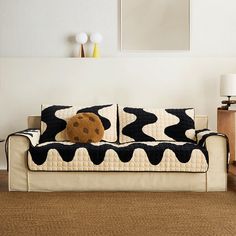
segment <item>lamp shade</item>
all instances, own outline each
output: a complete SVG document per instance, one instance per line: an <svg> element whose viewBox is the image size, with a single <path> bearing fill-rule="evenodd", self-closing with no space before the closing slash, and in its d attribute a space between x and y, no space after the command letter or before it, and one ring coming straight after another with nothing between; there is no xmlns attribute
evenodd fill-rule
<svg viewBox="0 0 236 236"><path fill-rule="evenodd" d="M97 43L98 44L102 42L103 38L101 34L99 33L92 33L90 36L90 41L93 43Z"/></svg>
<svg viewBox="0 0 236 236"><path fill-rule="evenodd" d="M220 94L222 97L225 96L236 96L236 74L225 74L227 75L223 75L221 76L220 87Z"/></svg>
<svg viewBox="0 0 236 236"><path fill-rule="evenodd" d="M84 44L87 42L88 38L87 34L84 32L80 32L82 33L78 33L75 37L77 43Z"/></svg>

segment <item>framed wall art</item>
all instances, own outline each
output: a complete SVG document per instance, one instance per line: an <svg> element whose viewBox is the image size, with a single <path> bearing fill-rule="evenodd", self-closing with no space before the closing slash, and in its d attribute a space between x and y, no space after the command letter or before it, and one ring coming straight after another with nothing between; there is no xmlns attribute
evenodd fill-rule
<svg viewBox="0 0 236 236"><path fill-rule="evenodd" d="M121 49L124 50L188 50L190 49L190 0L121 0Z"/></svg>

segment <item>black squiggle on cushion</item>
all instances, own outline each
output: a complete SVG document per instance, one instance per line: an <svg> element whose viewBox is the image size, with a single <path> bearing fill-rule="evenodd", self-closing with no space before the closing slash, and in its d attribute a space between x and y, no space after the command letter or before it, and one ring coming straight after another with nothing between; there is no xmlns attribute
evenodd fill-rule
<svg viewBox="0 0 236 236"><path fill-rule="evenodd" d="M161 162L165 150L168 149L172 150L175 154L178 160L182 163L186 163L190 160L191 156L193 150L200 150L204 155L208 164L208 153L206 149L197 145L192 143L188 143L181 145L177 145L173 143L160 143L153 146L141 143L131 143L130 145L122 147L118 147L108 144L95 145L91 144L86 144L78 143L69 145L65 145L61 143L51 143L44 146L40 146L32 147L29 150L32 157L33 162L38 165L42 165L46 161L48 152L51 149L56 149L59 153L63 160L63 161L68 162L72 161L75 155L76 150L80 148L86 148L89 154L91 161L96 165L101 164L104 160L106 152L111 149L115 151L122 162L129 162L132 158L134 150L139 148L143 149L146 153L150 163L153 165L157 165Z"/></svg>
<svg viewBox="0 0 236 236"><path fill-rule="evenodd" d="M124 111L131 114L134 114L137 118L135 121L129 124L122 129L122 133L127 136L135 140L136 141L155 141L155 139L154 138L150 136L145 134L142 130L142 129L145 125L155 123L157 120L157 116L152 113L147 112L145 111L141 108L130 108L126 107L125 106Z"/></svg>
<svg viewBox="0 0 236 236"><path fill-rule="evenodd" d="M27 129L16 133L14 134L22 134L27 136L28 135L32 137L33 137L33 133L37 133L38 131L38 129L36 128L29 128L31 129Z"/></svg>
<svg viewBox="0 0 236 236"><path fill-rule="evenodd" d="M102 123L105 130L109 129L111 126L111 125L110 121L106 118L102 116L98 113L99 111L100 110L106 107L109 107L113 105L111 103L110 105L106 105L96 106L88 107L78 110L77 113L84 112L91 112L95 114L100 118Z"/></svg>
<svg viewBox="0 0 236 236"><path fill-rule="evenodd" d="M41 120L47 125L46 129L42 135L41 133L40 139L40 143L48 141L55 141L55 138L57 134L65 129L67 124L66 121L57 117L56 117L55 113L59 110L60 110L72 107L71 106L67 106L55 105L44 109L43 111L42 109Z"/></svg>
<svg viewBox="0 0 236 236"><path fill-rule="evenodd" d="M179 118L180 122L176 124L171 126L166 127L164 131L166 135L172 138L177 141L180 141L193 142L193 140L188 138L185 133L187 130L196 128L195 127L193 119L189 117L186 113L186 110L190 110L188 109L165 109L165 111Z"/></svg>

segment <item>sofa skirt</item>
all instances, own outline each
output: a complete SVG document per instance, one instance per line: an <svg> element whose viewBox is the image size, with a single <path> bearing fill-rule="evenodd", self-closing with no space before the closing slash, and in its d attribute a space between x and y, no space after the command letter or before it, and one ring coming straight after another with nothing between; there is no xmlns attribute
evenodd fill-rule
<svg viewBox="0 0 236 236"><path fill-rule="evenodd" d="M25 191L75 191L192 191L203 192L207 191L207 177L206 173L171 173L157 172L153 173L145 172L134 173L124 172L74 172L36 172L28 171L26 179L27 183L22 182L17 184L17 190L19 190L20 184ZM10 185L10 191L14 191L14 186ZM18 180L14 180L15 183Z"/></svg>

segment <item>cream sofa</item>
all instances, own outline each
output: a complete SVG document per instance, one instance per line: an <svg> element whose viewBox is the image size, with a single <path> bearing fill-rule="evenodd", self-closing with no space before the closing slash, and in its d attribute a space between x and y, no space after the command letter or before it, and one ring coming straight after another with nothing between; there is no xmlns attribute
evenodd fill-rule
<svg viewBox="0 0 236 236"><path fill-rule="evenodd" d="M205 143L209 156L209 166L207 172L203 173L173 172L77 172L73 172L33 171L28 169L27 155L30 145L29 141L26 137L15 135L10 135L8 141L8 151L9 187L9 191L197 191L201 192L214 191L227 191L227 141L225 137L221 136L211 136L206 139ZM196 130L207 129L208 121L206 116L195 116L195 124ZM28 128L40 128L40 117L32 116L28 118Z"/></svg>

